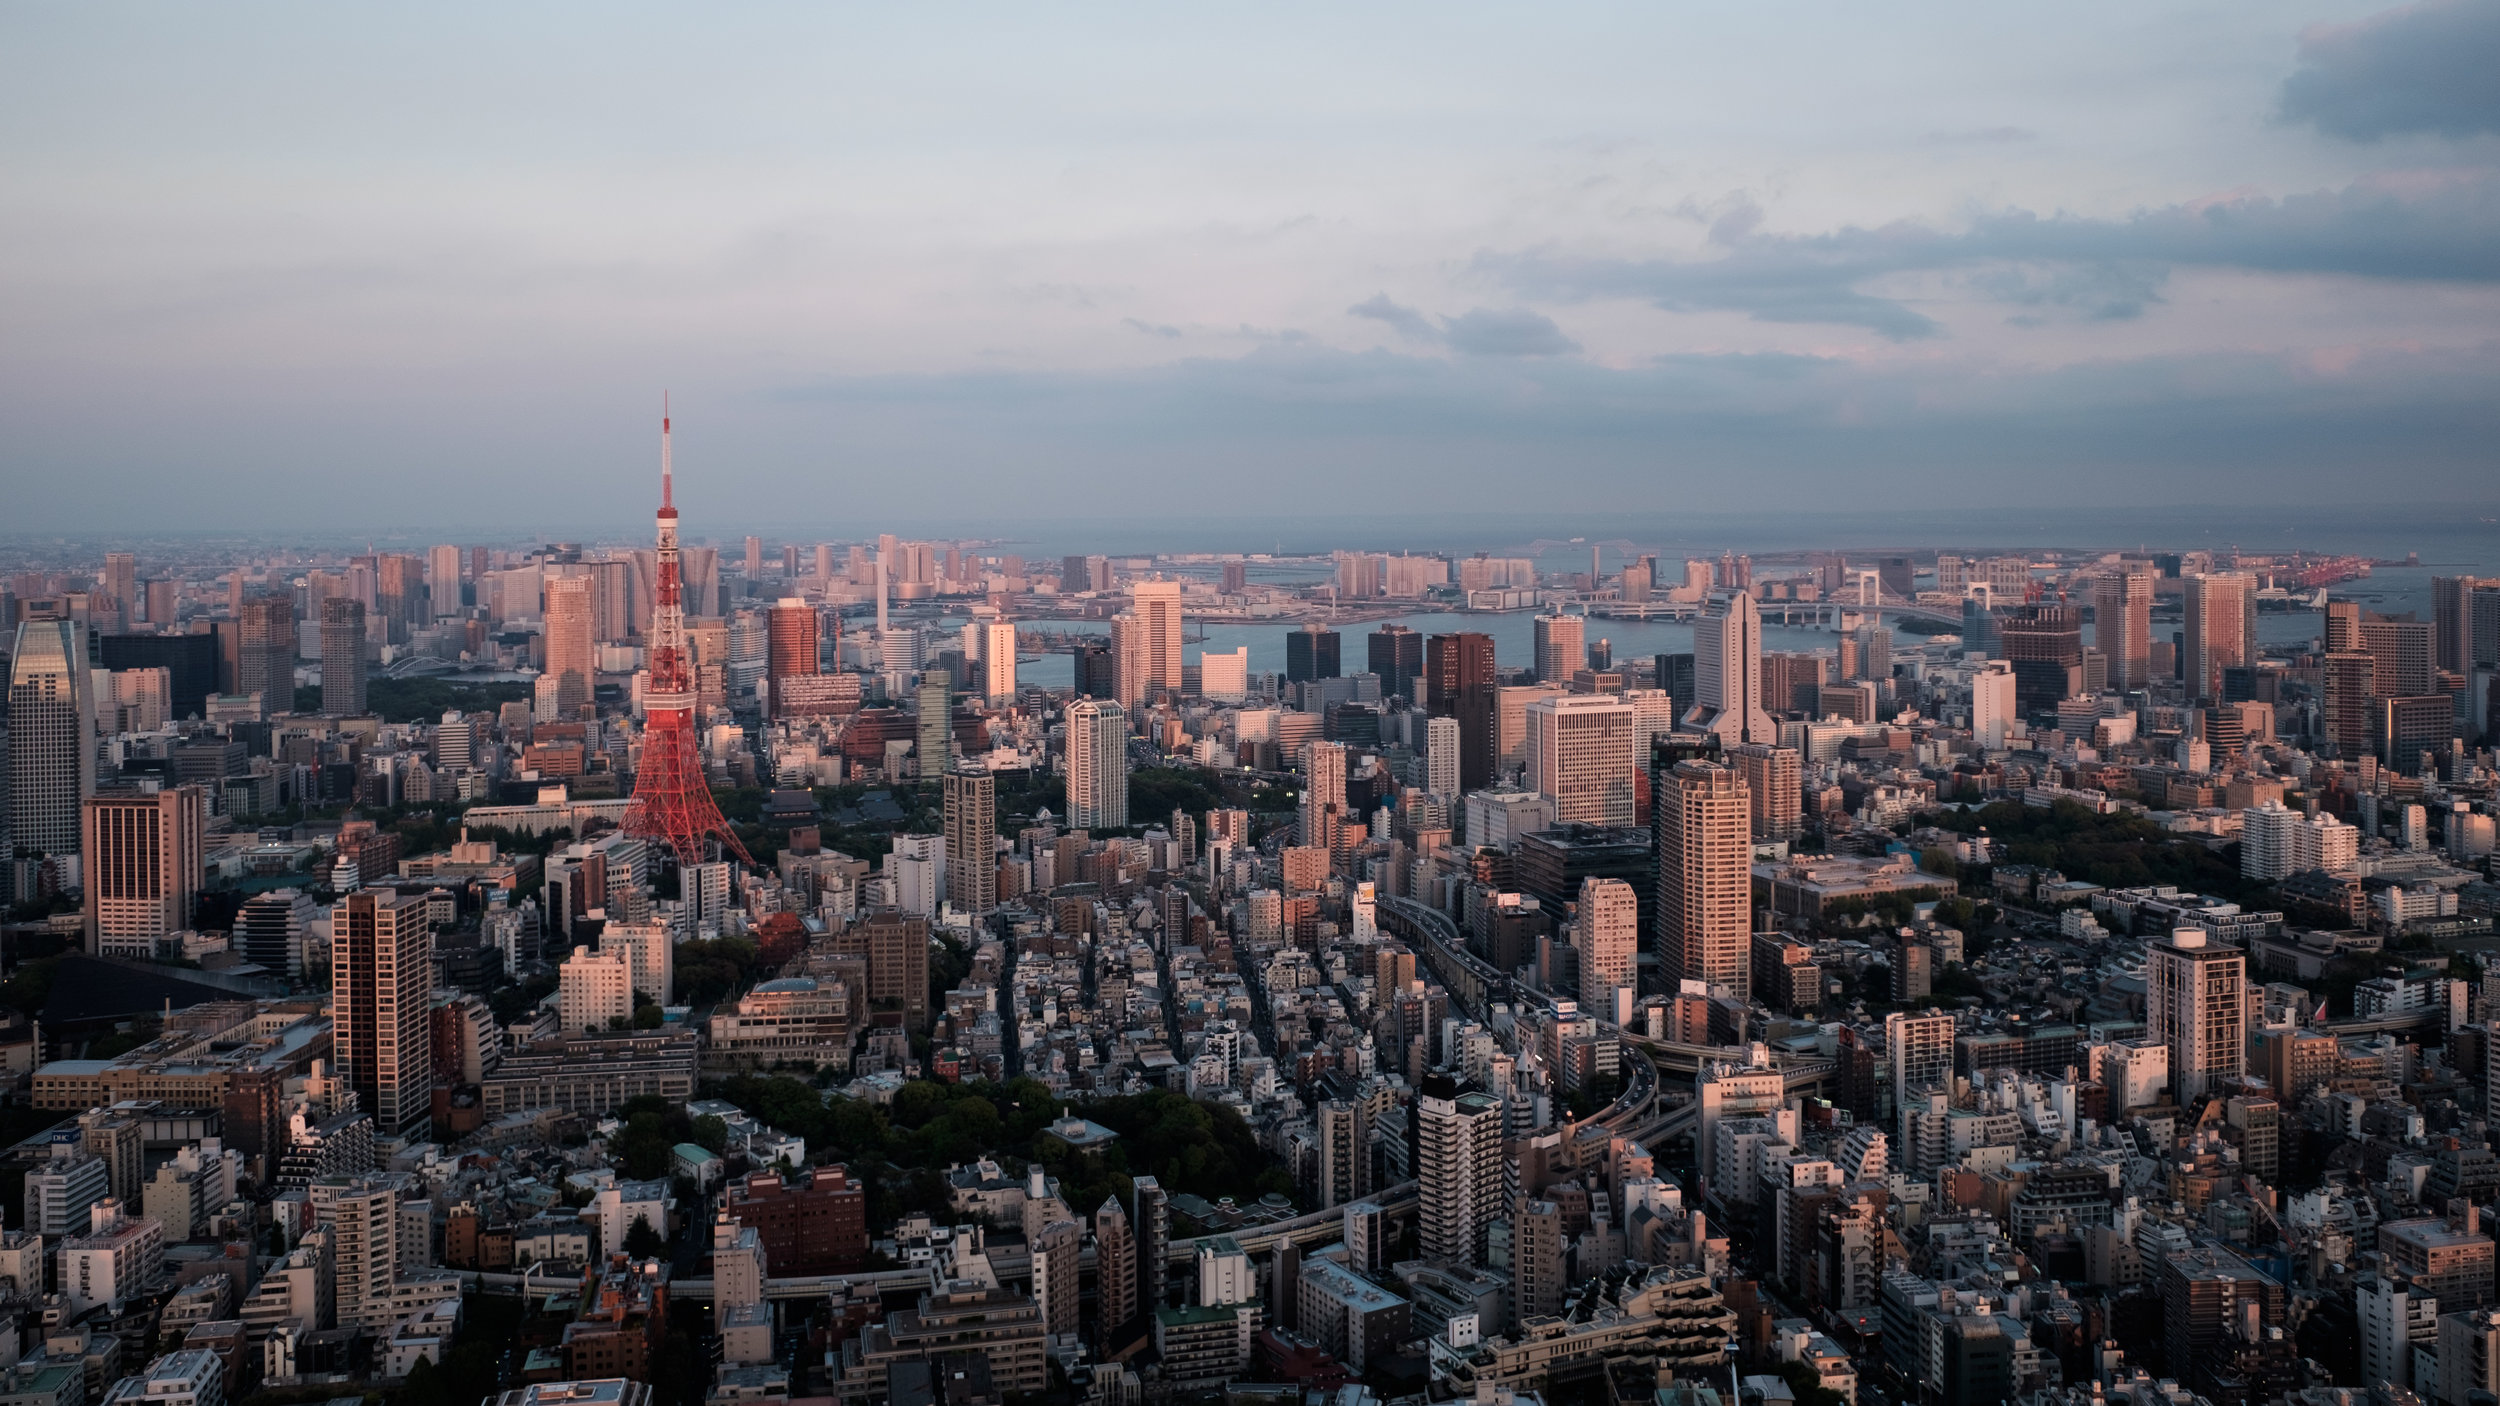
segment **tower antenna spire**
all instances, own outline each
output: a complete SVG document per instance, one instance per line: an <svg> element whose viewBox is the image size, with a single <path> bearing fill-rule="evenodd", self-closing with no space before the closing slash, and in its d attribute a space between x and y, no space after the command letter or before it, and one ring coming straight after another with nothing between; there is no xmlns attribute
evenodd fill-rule
<svg viewBox="0 0 2500 1406"><path fill-rule="evenodd" d="M662 463L663 493L662 506L663 510L673 508L673 473L671 455L671 421L669 411L669 393L664 389Z"/></svg>

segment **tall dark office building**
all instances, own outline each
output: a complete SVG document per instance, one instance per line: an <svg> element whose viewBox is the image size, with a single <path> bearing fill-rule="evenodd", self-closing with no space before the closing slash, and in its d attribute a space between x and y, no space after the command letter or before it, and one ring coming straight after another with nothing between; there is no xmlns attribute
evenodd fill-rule
<svg viewBox="0 0 2500 1406"><path fill-rule="evenodd" d="M1669 692L1672 699L1674 719L1681 720L1695 707L1696 698L1694 653L1657 654L1654 659L1654 687ZM1783 699L1772 699L1784 711L1790 705Z"/></svg>
<svg viewBox="0 0 2500 1406"><path fill-rule="evenodd" d="M1337 632L1312 622L1287 636L1287 683L1341 677L1340 637Z"/></svg>
<svg viewBox="0 0 2500 1406"><path fill-rule="evenodd" d="M1368 659L1370 671L1380 677L1383 695L1414 699L1417 682L1423 671L1423 637L1404 625L1385 624L1369 636Z"/></svg>
<svg viewBox="0 0 2500 1406"><path fill-rule="evenodd" d="M2080 613L2071 606L2049 604L2020 606L1998 624L2003 657L2011 663L2015 680L2017 708L2025 714L2054 710L2057 703L2080 690L2082 658Z"/></svg>
<svg viewBox="0 0 2500 1406"><path fill-rule="evenodd" d="M1087 643L1076 646L1073 651L1072 686L1076 695L1111 701L1117 697L1116 655L1108 645Z"/></svg>
<svg viewBox="0 0 2500 1406"><path fill-rule="evenodd" d="M1460 785L1463 792L1481 789L1493 780L1496 751L1496 686L1495 656L1492 638L1478 632L1431 635L1426 643L1423 689L1426 708L1432 715L1456 718L1460 731Z"/></svg>
<svg viewBox="0 0 2500 1406"><path fill-rule="evenodd" d="M366 638L366 611L359 601L346 597L332 597L322 601L321 638L321 713L328 717L352 717L364 714L367 705Z"/></svg>
<svg viewBox="0 0 2500 1406"><path fill-rule="evenodd" d="M109 670L165 668L169 675L169 702L174 718L204 717L207 696L218 690L218 641L212 633L183 634L113 634L100 637L97 663Z"/></svg>

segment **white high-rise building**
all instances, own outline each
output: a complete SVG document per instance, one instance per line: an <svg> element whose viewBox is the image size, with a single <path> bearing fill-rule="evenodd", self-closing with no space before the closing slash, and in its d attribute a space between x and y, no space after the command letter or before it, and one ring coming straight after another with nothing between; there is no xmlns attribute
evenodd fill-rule
<svg viewBox="0 0 2500 1406"><path fill-rule="evenodd" d="M1417 1107L1417 1174L1419 1183L1420 1249L1424 1258L1437 1264L1467 1267L1482 1263L1487 1227L1503 1213L1502 1103L1491 1094L1474 1090L1461 1092L1447 1076L1427 1076L1421 1087Z"/></svg>
<svg viewBox="0 0 2500 1406"><path fill-rule="evenodd" d="M1619 826L1632 824L1636 814L1632 755L1635 709L1608 695L1570 694L1538 698L1526 708L1526 782L1530 789L1553 800L1557 823L1581 822Z"/></svg>
<svg viewBox="0 0 2500 1406"><path fill-rule="evenodd" d="M1686 728L1717 734L1727 746L1753 742L1776 744L1779 740L1776 727L1761 697L1761 622L1758 608L1749 594L1729 595L1714 614L1696 623L1694 656L1695 705L1684 721Z"/></svg>
<svg viewBox="0 0 2500 1406"><path fill-rule="evenodd" d="M1619 879L1584 878L1574 922L1573 944L1578 953L1581 1009L1607 1022L1620 1024L1626 1019L1628 1003L1621 994L1636 990L1636 960L1639 925L1637 891Z"/></svg>
<svg viewBox="0 0 2500 1406"><path fill-rule="evenodd" d="M601 952L623 953L630 965L630 988L662 1006L673 1004L673 934L667 924L659 922L609 922L598 935Z"/></svg>
<svg viewBox="0 0 2500 1406"><path fill-rule="evenodd" d="M2221 698L2222 670L2251 663L2254 653L2254 579L2242 573L2217 573L2189 578L2184 594L2182 674L2191 700L2212 700Z"/></svg>
<svg viewBox="0 0 2500 1406"><path fill-rule="evenodd" d="M559 970L559 1019L565 1035L608 1030L615 1020L630 1022L633 1012L633 962L625 950L596 951L578 945Z"/></svg>
<svg viewBox="0 0 2500 1406"><path fill-rule="evenodd" d="M2355 1303L2360 1329L2362 1382L2372 1386L2389 1385L2402 1389L2412 1384L2414 1348L2436 1348L2438 1311L2436 1297L2414 1292L2410 1281L2371 1274L2363 1276L2355 1286Z"/></svg>
<svg viewBox="0 0 2500 1406"><path fill-rule="evenodd" d="M1124 709L1115 701L1079 699L1066 709L1066 788L1070 828L1082 829L1123 829L1128 823L1127 717Z"/></svg>
<svg viewBox="0 0 2500 1406"><path fill-rule="evenodd" d="M1989 750L2003 750L2012 724L2019 718L2012 664L2001 660L1991 660L1973 675L1971 731L1980 745Z"/></svg>
<svg viewBox="0 0 2500 1406"><path fill-rule="evenodd" d="M1005 707L1013 702L1017 689L1017 633L1013 622L991 621L982 626L981 661L987 701L991 707Z"/></svg>
<svg viewBox="0 0 2500 1406"><path fill-rule="evenodd" d="M79 852L82 802L94 792L96 751L92 734L93 694L84 626L70 619L28 620L18 627L10 672L7 817L11 844L47 855L70 856Z"/></svg>
<svg viewBox="0 0 2500 1406"><path fill-rule="evenodd" d="M1428 792L1436 796L1453 797L1459 795L1461 783L1461 729L1456 717L1434 716L1426 720L1424 754Z"/></svg>
<svg viewBox="0 0 2500 1406"><path fill-rule="evenodd" d="M2337 872L2351 869L2357 861L2359 830L2323 813L2310 815L2284 807L2279 801L2269 800L2265 804L2243 810L2242 863L2244 877L2272 882L2297 873L2318 870Z"/></svg>
<svg viewBox="0 0 2500 1406"><path fill-rule="evenodd" d="M1956 1031L1954 1017L1934 1010L1927 1013L1891 1012L1885 1018L1885 1034L1889 1071L1897 1105L1907 1106L1922 1089L1937 1085L1950 1086L1954 1071Z"/></svg>
<svg viewBox="0 0 2500 1406"><path fill-rule="evenodd" d="M2153 943L2148 948L2147 995L2148 1038L2168 1046L2174 1097L2184 1103L2212 1090L2223 1080L2244 1072L2247 995L2244 953L2215 944L2203 929L2181 928L2166 942Z"/></svg>

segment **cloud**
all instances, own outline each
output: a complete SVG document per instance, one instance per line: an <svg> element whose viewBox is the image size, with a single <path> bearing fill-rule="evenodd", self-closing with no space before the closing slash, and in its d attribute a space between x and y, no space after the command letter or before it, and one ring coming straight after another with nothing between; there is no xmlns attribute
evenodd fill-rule
<svg viewBox="0 0 2500 1406"><path fill-rule="evenodd" d="M2314 26L2300 37L2302 68L2284 81L2280 110L2287 120L2312 123L2326 134L2364 143L2402 134L2427 133L2458 139L2500 131L2500 0L2424 0L2350 24Z"/></svg>
<svg viewBox="0 0 2500 1406"><path fill-rule="evenodd" d="M1579 344L1566 336L1552 319L1528 309L1495 310L1479 308L1445 321L1447 345L1467 356L1513 357L1564 355L1579 350Z"/></svg>
<svg viewBox="0 0 2500 1406"><path fill-rule="evenodd" d="M1476 268L1528 296L1557 299L1640 298L1673 311L1740 311L1760 322L1856 325L1898 342L1940 336L1942 324L1900 298L1867 291L1864 286L1895 275L1955 273L1980 297L2036 309L2059 306L2096 319L2133 317L2157 299L2171 268L2184 265L2398 280L2500 281L2500 170L2374 176L2349 187L2277 199L2238 193L2106 219L2006 210L1983 215L1956 233L1909 221L1807 236L1762 232L1736 210L1714 215L1712 242L1728 252L1704 260L1582 258L1546 251L1479 255Z"/></svg>
<svg viewBox="0 0 2500 1406"><path fill-rule="evenodd" d="M1395 303L1384 293L1346 309L1349 315L1385 322L1411 341L1445 346L1461 355L1480 357L1520 357L1565 355L1581 349L1551 318L1527 308L1496 309L1476 308L1455 318L1441 317L1438 325L1417 310Z"/></svg>
<svg viewBox="0 0 2500 1406"><path fill-rule="evenodd" d="M1440 333L1424 315L1416 310L1396 303L1382 293L1347 309L1349 315L1377 320L1387 324L1408 338L1427 342L1439 340Z"/></svg>
<svg viewBox="0 0 2500 1406"><path fill-rule="evenodd" d="M1121 320L1123 325L1144 334L1161 338L1176 339L1184 335L1178 327L1167 324L1148 323L1134 317L1126 317Z"/></svg>

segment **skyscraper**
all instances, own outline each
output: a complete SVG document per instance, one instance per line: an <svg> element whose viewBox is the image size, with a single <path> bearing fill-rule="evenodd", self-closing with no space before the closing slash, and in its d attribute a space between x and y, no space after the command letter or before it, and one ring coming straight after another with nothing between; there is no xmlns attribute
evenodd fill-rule
<svg viewBox="0 0 2500 1406"><path fill-rule="evenodd" d="M1581 1010L1609 1023L1621 1020L1615 992L1636 986L1636 959L1639 930L1637 893L1627 882L1591 876L1583 879L1571 939L1578 954Z"/></svg>
<svg viewBox="0 0 2500 1406"><path fill-rule="evenodd" d="M1424 1077L1417 1102L1417 1164L1421 1253L1426 1260L1445 1266L1471 1267L1482 1262L1488 1226L1502 1213L1502 1108L1499 1099L1478 1090L1461 1091L1449 1075L1433 1074Z"/></svg>
<svg viewBox="0 0 2500 1406"><path fill-rule="evenodd" d="M1424 638L1407 626L1385 623L1368 637L1368 663L1371 672L1380 676L1383 695L1416 701L1417 682L1423 670Z"/></svg>
<svg viewBox="0 0 2500 1406"><path fill-rule="evenodd" d="M1170 1196L1153 1176L1142 1176L1131 1179L1134 1199L1133 1229L1136 1237L1138 1260L1137 1284L1141 1309L1148 1314L1166 1305L1168 1274L1167 1250L1170 1234Z"/></svg>
<svg viewBox="0 0 2500 1406"><path fill-rule="evenodd" d="M1017 690L1017 631L1012 621L994 620L982 626L981 659L984 695L990 707L1003 708L1013 703Z"/></svg>
<svg viewBox="0 0 2500 1406"><path fill-rule="evenodd" d="M596 669L591 581L587 575L549 577L544 583L545 676L556 681L555 717L569 720L578 716L581 708L592 700Z"/></svg>
<svg viewBox="0 0 2500 1406"><path fill-rule="evenodd" d="M2246 1025L2245 955L2237 949L2216 945L2202 928L2180 928L2167 941L2149 944L2147 979L2147 1034L2151 1040L2168 1045L2174 1097L2184 1104L2243 1072Z"/></svg>
<svg viewBox="0 0 2500 1406"><path fill-rule="evenodd" d="M1743 778L1750 798L1754 836L1765 839L1793 838L1802 825L1802 758L1795 749L1761 744L1747 744L1733 750L1732 757Z"/></svg>
<svg viewBox="0 0 2500 1406"><path fill-rule="evenodd" d="M1071 829L1124 829L1128 823L1127 721L1125 711L1115 702L1080 699L1066 709L1067 802Z"/></svg>
<svg viewBox="0 0 2500 1406"><path fill-rule="evenodd" d="M771 609L768 628L766 675L771 713L777 717L788 715L782 682L786 678L816 676L819 672L819 626L816 610L801 598L783 596Z"/></svg>
<svg viewBox="0 0 2500 1406"><path fill-rule="evenodd" d="M953 754L952 691L947 674L932 668L924 674L914 693L916 716L916 747L921 778L924 782L940 775L950 766Z"/></svg>
<svg viewBox="0 0 2500 1406"><path fill-rule="evenodd" d="M463 612L462 583L462 552L457 545L436 545L430 549L427 560L426 583L431 613L436 619L457 616Z"/></svg>
<svg viewBox="0 0 2500 1406"><path fill-rule="evenodd" d="M1713 614L1696 623L1694 659L1694 706L1684 721L1687 728L1715 734L1726 747L1752 742L1776 744L1777 730L1760 695L1761 624L1758 608L1750 595L1738 594L1727 597Z"/></svg>
<svg viewBox="0 0 2500 1406"><path fill-rule="evenodd" d="M82 808L81 874L88 950L99 955L151 959L159 955L158 941L190 926L202 879L204 812L202 793L194 786L172 786L156 793L88 797Z"/></svg>
<svg viewBox="0 0 2500 1406"><path fill-rule="evenodd" d="M432 1073L429 1019L432 943L427 900L419 894L353 892L342 898L333 913L332 956L334 1047L342 1075L356 1091L379 1136L424 1138L430 1126Z"/></svg>
<svg viewBox="0 0 2500 1406"><path fill-rule="evenodd" d="M1114 630L1120 636L1121 702L1134 704L1144 702L1163 692L1179 694L1183 683L1183 646L1182 589L1179 581L1133 581L1126 631Z"/></svg>
<svg viewBox="0 0 2500 1406"><path fill-rule="evenodd" d="M1292 683L1341 677L1340 635L1315 621L1287 634L1286 645L1287 666L1286 681Z"/></svg>
<svg viewBox="0 0 2500 1406"><path fill-rule="evenodd" d="M1553 799L1557 823L1583 822L1606 825L1631 825L1635 817L1633 738L1635 709L1608 695L1556 695L1537 698L1526 707L1526 778L1529 788Z"/></svg>
<svg viewBox="0 0 2500 1406"><path fill-rule="evenodd" d="M1304 783L1298 805L1297 839L1301 846L1333 848L1338 826L1349 822L1345 812L1347 793L1346 747L1338 742L1312 741L1305 744L1301 761L1304 773Z"/></svg>
<svg viewBox="0 0 2500 1406"><path fill-rule="evenodd" d="M1107 1197L1093 1215L1096 1242L1099 1315L1103 1335L1107 1340L1135 1317L1137 1305L1136 1266L1134 1238L1127 1213L1114 1197Z"/></svg>
<svg viewBox="0 0 2500 1406"><path fill-rule="evenodd" d="M298 645L292 596L264 596L245 600L240 607L235 673L235 692L260 696L263 717L292 712L294 700L294 666Z"/></svg>
<svg viewBox="0 0 2500 1406"><path fill-rule="evenodd" d="M2155 577L2148 571L2123 568L2099 579L2095 594L2095 643L2108 661L2109 687L2122 693L2148 687L2151 680L2150 661L2151 643L2150 610L2154 594Z"/></svg>
<svg viewBox="0 0 2500 1406"><path fill-rule="evenodd" d="M1433 716L1455 718L1459 728L1459 787L1462 792L1481 789L1493 779L1497 746L1495 689L1497 685L1494 648L1491 636L1472 632L1431 635L1427 640L1424 688L1426 708Z"/></svg>
<svg viewBox="0 0 2500 1406"><path fill-rule="evenodd" d="M9 836L13 847L61 857L78 853L81 841L81 805L94 789L93 693L84 626L67 618L24 621L17 632L9 685L10 721L7 742Z"/></svg>
<svg viewBox="0 0 2500 1406"><path fill-rule="evenodd" d="M1427 774L1427 791L1435 796L1454 797L1460 794L1462 740L1460 726L1455 718L1435 716L1427 719L1424 755Z"/></svg>
<svg viewBox="0 0 2500 1406"><path fill-rule="evenodd" d="M1568 685L1574 673L1587 665L1585 649L1585 617L1557 613L1552 615L1540 615L1534 618L1534 645L1536 677L1541 682Z"/></svg>
<svg viewBox="0 0 2500 1406"><path fill-rule="evenodd" d="M126 552L109 552L106 556L105 569L100 584L111 602L124 626L139 613L141 602L134 554Z"/></svg>
<svg viewBox="0 0 2500 1406"><path fill-rule="evenodd" d="M1750 996L1751 876L1751 797L1738 771L1712 762L1677 761L1669 771L1653 772L1652 822L1656 851L1658 950L1665 978L1671 982L1693 980L1727 988L1741 1000Z"/></svg>
<svg viewBox="0 0 2500 1406"><path fill-rule="evenodd" d="M2002 653L2014 676L2017 708L2026 713L2053 711L2057 703L2079 691L2082 683L2082 650L2080 617L2075 609L2055 603L2019 606L1999 624Z"/></svg>
<svg viewBox="0 0 2500 1406"><path fill-rule="evenodd" d="M2185 583L2182 673L2190 698L2196 702L2219 701L2223 669L2252 663L2254 624L2251 578L2237 573L2216 573L2189 578Z"/></svg>
<svg viewBox="0 0 2500 1406"><path fill-rule="evenodd" d="M2433 577L2433 631L2435 636L2433 665L2436 669L2462 674L2469 672L2478 662L2474 631L2474 597L2477 590L2500 586L2500 578L2459 577Z"/></svg>
<svg viewBox="0 0 2500 1406"><path fill-rule="evenodd" d="M949 770L943 777L944 830L948 860L947 900L959 910L982 919L997 906L995 845L997 834L995 811L995 779L987 772Z"/></svg>
<svg viewBox="0 0 2500 1406"><path fill-rule="evenodd" d="M322 601L322 663L321 706L324 717L359 717L367 710L366 649L366 616L363 604L350 598L337 596Z"/></svg>

